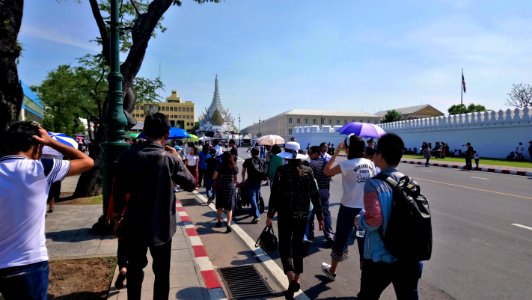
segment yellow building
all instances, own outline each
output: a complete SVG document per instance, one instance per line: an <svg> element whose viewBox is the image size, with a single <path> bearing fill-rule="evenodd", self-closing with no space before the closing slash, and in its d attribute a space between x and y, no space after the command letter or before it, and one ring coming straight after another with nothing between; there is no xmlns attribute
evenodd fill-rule
<svg viewBox="0 0 532 300"><path fill-rule="evenodd" d="M137 121L144 122L146 114L151 113L159 112L163 113L169 117L172 127L182 128L189 131L194 125L195 121L195 106L193 102L189 101L182 102L176 90L172 90L171 96L167 97L165 102L147 102L137 103L133 112L133 116Z"/></svg>

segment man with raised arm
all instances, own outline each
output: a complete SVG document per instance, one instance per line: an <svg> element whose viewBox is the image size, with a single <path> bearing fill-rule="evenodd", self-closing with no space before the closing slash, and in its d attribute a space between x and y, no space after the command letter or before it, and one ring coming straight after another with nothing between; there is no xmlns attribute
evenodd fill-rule
<svg viewBox="0 0 532 300"><path fill-rule="evenodd" d="M0 159L0 292L6 300L13 299L47 299L48 281L49 270L45 231L46 204L50 187L53 183L61 180L68 176L80 174L92 168L94 164L93 160L81 151L63 144L51 138L45 129L35 122L22 121L14 124L8 129L5 142L8 154ZM41 158L43 146L49 146L66 156L69 160Z"/></svg>

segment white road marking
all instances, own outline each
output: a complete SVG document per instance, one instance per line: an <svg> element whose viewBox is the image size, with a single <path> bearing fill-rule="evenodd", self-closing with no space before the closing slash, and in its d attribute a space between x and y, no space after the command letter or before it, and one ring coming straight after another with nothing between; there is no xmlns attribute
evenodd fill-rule
<svg viewBox="0 0 532 300"><path fill-rule="evenodd" d="M532 231L532 227L530 227L523 225L515 223L514 223L511 225L518 227L530 230Z"/></svg>
<svg viewBox="0 0 532 300"><path fill-rule="evenodd" d="M470 177L484 180L490 180L487 178L475 176L472 176Z"/></svg>

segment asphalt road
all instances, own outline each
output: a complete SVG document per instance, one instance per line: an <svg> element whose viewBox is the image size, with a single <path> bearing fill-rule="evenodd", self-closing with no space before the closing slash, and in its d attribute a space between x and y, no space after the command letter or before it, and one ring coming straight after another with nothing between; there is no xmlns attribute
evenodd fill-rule
<svg viewBox="0 0 532 300"><path fill-rule="evenodd" d="M532 292L532 178L483 172L472 172L455 169L402 164L400 169L418 181L422 189L422 193L429 198L433 219L434 248L431 260L424 263L423 277L420 283L420 299L530 299ZM359 289L360 271L356 245L349 246L350 260L340 263L336 282L327 282L321 274L320 266L321 262L330 260L330 249L326 248L322 234L317 232L315 242L309 247L309 254L305 259L305 269L302 279L302 290L312 299L354 299ZM333 178L330 200L334 226L341 196L341 174ZM243 214L235 217L236 221L252 238L258 237L264 225L265 214L260 224L247 224L251 220ZM381 299L396 299L390 286L384 293ZM269 187L265 186L261 189L266 202L269 196ZM240 152L242 159L250 156L244 150ZM272 257L280 265L278 257L275 253Z"/></svg>

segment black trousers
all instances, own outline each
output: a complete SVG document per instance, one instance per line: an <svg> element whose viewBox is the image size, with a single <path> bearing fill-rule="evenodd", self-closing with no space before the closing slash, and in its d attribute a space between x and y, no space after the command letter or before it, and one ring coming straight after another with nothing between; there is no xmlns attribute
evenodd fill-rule
<svg viewBox="0 0 532 300"><path fill-rule="evenodd" d="M133 241L129 238L126 239L127 247L127 254L128 268L126 277L127 279L127 286L128 300L141 300L142 283L144 278L143 268L147 266L148 261L146 256L148 248L153 259L152 268L155 276L153 294L153 300L168 300L170 284L170 280L169 276L170 272L171 246L172 240L169 241L162 245L156 246L148 246L142 241Z"/></svg>
<svg viewBox="0 0 532 300"><path fill-rule="evenodd" d="M303 240L307 223L307 217L299 218L294 218L290 216L279 214L278 219L279 250L284 272L285 274L291 271L297 274L301 274L303 271Z"/></svg>
<svg viewBox="0 0 532 300"><path fill-rule="evenodd" d="M378 300L383 290L392 282L398 300L418 300L418 294L417 285L422 272L422 264L416 261L412 262L397 262L393 263L375 262L368 260L364 260L361 278L361 289L358 295L358 300Z"/></svg>

